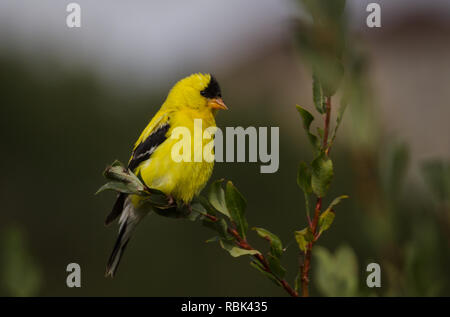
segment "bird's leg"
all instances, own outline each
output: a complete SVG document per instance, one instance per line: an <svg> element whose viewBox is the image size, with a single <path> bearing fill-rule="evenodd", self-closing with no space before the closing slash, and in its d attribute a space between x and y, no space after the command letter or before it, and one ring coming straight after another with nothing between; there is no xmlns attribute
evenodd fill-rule
<svg viewBox="0 0 450 317"><path fill-rule="evenodd" d="M168 205L170 206L174 204L175 202L175 200L172 195L167 195L168 201Z"/></svg>
<svg viewBox="0 0 450 317"><path fill-rule="evenodd" d="M192 213L192 207L190 203L188 205L187 203L188 215Z"/></svg>

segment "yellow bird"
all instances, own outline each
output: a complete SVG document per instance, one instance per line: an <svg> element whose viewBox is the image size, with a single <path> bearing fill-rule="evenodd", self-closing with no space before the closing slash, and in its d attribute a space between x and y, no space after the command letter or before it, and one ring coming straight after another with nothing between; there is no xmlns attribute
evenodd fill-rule
<svg viewBox="0 0 450 317"><path fill-rule="evenodd" d="M212 75L197 73L180 80L170 91L164 103L143 131L134 146L128 166L147 186L164 192L171 200L188 205L191 201L205 186L211 175L214 162L203 160L199 162L193 159L198 147L194 148L194 140L191 140L192 148L192 160L178 162L172 158L172 147L180 140L170 137L175 128L182 127L189 129L191 137L194 138L194 119L201 119L202 136L205 129L216 126L215 117L217 110L227 108L222 99L219 84ZM143 207L141 196L120 193L111 212L105 220L105 225L109 224L119 217L119 235L107 264L106 276L114 276L123 253L136 226L149 211ZM203 145L211 141L202 138Z"/></svg>

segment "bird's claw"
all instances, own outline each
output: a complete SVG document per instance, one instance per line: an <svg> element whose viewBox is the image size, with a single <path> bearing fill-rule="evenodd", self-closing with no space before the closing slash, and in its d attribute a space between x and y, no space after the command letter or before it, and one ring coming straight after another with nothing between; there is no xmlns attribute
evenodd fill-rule
<svg viewBox="0 0 450 317"><path fill-rule="evenodd" d="M173 197L174 196L169 195L167 196L168 198L168 206L172 206L175 202L175 201Z"/></svg>

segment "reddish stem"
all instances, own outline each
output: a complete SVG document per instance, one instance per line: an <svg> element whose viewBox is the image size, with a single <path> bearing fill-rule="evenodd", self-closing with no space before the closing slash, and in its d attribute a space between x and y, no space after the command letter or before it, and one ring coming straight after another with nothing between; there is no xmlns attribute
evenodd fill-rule
<svg viewBox="0 0 450 317"><path fill-rule="evenodd" d="M314 214L312 222L309 219L309 226L313 236L315 238L313 242L309 243L306 250L303 264L300 269L301 270L302 297L309 297L309 274L311 263L311 257L313 245L318 238L316 235L317 227L321 209L322 205L322 198L318 196L316 203ZM326 112L324 122L323 149L325 150L325 154L328 155L330 148L328 143L329 127L330 123L331 107L331 97L326 97Z"/></svg>
<svg viewBox="0 0 450 317"><path fill-rule="evenodd" d="M255 254L254 257L262 266L265 271L273 275L278 281L288 294L293 297L297 297L299 296L298 292L293 289L286 280L278 278L271 270L265 257L261 254ZM247 240L240 236L240 235L236 229L228 227L227 229L228 233L232 235L235 239L235 242L237 246L243 249L250 250L255 250L247 241ZM203 215L214 222L218 221L218 218L214 216L207 214Z"/></svg>

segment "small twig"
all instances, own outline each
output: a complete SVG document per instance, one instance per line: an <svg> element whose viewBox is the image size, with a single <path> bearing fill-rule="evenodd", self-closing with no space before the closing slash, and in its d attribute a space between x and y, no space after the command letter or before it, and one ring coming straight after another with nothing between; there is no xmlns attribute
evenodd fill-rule
<svg viewBox="0 0 450 317"><path fill-rule="evenodd" d="M311 257L313 245L319 237L319 235L316 236L317 227L321 209L322 205L322 197L317 197L316 205L312 222L308 218L309 226L314 238L313 242L309 243L306 251L303 265L301 265L301 273L302 295L304 297L309 297L309 274L311 263ZM326 155L328 155L330 148L328 141L329 130L331 110L331 97L326 97L326 112L324 124L323 147Z"/></svg>
<svg viewBox="0 0 450 317"><path fill-rule="evenodd" d="M293 297L297 297L299 296L298 292L293 289L286 280L278 278L271 270L265 257L261 254L257 254L253 256L262 266L264 270L269 273L273 275L289 295ZM232 235L235 239L236 245L243 249L248 250L256 250L248 243L246 239L242 238L236 229L228 227L227 232ZM218 221L219 219L212 215L208 214L204 214L205 217L214 222Z"/></svg>
<svg viewBox="0 0 450 317"><path fill-rule="evenodd" d="M320 238L321 234L320 232L314 237L313 242L315 242Z"/></svg>

